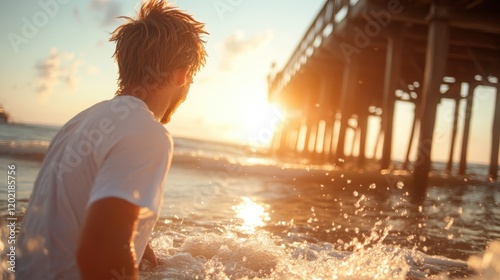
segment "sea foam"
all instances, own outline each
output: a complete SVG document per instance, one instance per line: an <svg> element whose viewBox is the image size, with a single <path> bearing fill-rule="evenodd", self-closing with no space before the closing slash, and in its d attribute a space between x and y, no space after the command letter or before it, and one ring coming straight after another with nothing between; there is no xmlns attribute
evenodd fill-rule
<svg viewBox="0 0 500 280"><path fill-rule="evenodd" d="M445 258L440 256L431 256L417 250L379 243L368 246L361 246L353 251L338 251L333 244L327 242L313 243L293 241L260 232L247 236L232 232L187 236L179 246L175 247L172 239L161 235L153 240L153 246L161 258L160 265L154 268L145 263L142 267L141 277L145 279L299 279L385 279L389 280L420 279L452 279L453 275L472 274L467 262ZM484 256L471 259L470 263L480 273L473 277L488 280L499 279L500 242L491 244Z"/></svg>

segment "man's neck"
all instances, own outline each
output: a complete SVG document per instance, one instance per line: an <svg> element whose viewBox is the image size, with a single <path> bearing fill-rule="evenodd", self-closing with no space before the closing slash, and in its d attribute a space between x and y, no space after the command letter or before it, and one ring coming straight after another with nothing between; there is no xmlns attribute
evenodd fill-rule
<svg viewBox="0 0 500 280"><path fill-rule="evenodd" d="M168 94L168 86L164 86L155 90L148 91L144 90L140 91L127 89L127 88L123 89L119 95L120 96L132 96L137 98L143 101L154 115L156 120L160 121L162 118L171 101L171 95Z"/></svg>

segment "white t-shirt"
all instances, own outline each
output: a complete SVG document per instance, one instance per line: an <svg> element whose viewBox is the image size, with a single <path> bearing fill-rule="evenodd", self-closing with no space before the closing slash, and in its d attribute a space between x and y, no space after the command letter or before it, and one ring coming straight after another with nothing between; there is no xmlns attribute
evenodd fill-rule
<svg viewBox="0 0 500 280"><path fill-rule="evenodd" d="M118 96L110 100L101 102L83 111L64 125L51 142L34 185L26 214L22 221L17 250L16 279L80 279L79 272L75 257L79 234L83 224L86 211L93 202L105 198L114 197L123 199L140 207L139 221L134 244L138 261L140 261L160 210L166 178L173 154L173 141L167 130L156 120L144 102L132 96Z"/></svg>

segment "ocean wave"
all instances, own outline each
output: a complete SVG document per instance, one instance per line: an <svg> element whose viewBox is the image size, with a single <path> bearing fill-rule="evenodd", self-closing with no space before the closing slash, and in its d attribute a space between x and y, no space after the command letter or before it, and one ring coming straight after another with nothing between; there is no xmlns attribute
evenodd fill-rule
<svg viewBox="0 0 500 280"><path fill-rule="evenodd" d="M267 156L250 153L246 155L240 156L226 154L226 155L215 154L200 152L176 152L173 158L172 167L179 167L208 172L210 176L215 180L227 178L235 178L245 176L272 177L276 179L283 178L281 179L289 178L288 179L314 176L319 177L326 174L331 171L339 169L331 164L318 165L295 163L285 163L273 158Z"/></svg>
<svg viewBox="0 0 500 280"><path fill-rule="evenodd" d="M287 175L298 172L307 172L311 168L300 165L284 165L273 159L250 152L241 151L237 153L226 151L223 153L218 149L194 150L181 146L181 148L174 151L173 162L173 166L215 172L220 175L234 176L255 174L264 176ZM49 141L31 140L24 140L10 141L0 140L0 157L6 157L41 162L43 159L50 143Z"/></svg>
<svg viewBox="0 0 500 280"><path fill-rule="evenodd" d="M50 142L49 141L35 140L26 140L8 141L2 140L0 143L0 157L8 157L28 160L35 161L42 161L44 157Z"/></svg>
<svg viewBox="0 0 500 280"><path fill-rule="evenodd" d="M318 181L320 183L327 183L334 178L336 182L343 181L362 184L385 183L389 180L402 179L409 176L410 172L398 170L397 172L381 176L378 169L369 168L362 170L354 168L343 168L330 164L314 164L298 161L294 163L280 161L279 159L273 158L264 153L257 153L249 148L231 146L225 147L221 144L181 138L176 140L176 147L173 158L172 167L208 172L210 177L215 181L244 176L270 177L297 180L301 178ZM0 140L0 157L7 157L38 162L42 161L51 141L33 140ZM433 184L441 185L452 180L454 184L474 184L482 180L482 175L473 175L487 172L487 166L475 164L470 166L473 171L465 181L460 177L452 178L444 174L437 172L431 178Z"/></svg>

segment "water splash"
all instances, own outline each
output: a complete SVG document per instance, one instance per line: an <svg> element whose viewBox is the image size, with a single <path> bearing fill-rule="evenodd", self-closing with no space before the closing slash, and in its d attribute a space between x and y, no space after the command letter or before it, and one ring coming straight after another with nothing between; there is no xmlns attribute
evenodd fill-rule
<svg viewBox="0 0 500 280"><path fill-rule="evenodd" d="M353 251L337 250L334 244L326 242L311 243L292 237L279 238L262 230L250 235L229 231L222 233L212 233L187 236L179 246L170 238L158 236L151 242L160 257L160 265L155 268L144 266L140 276L144 279L267 279L271 280L286 279L385 279L389 280L420 279L448 279L449 271L467 271L468 263L437 256L430 256L417 250L381 244L391 229L386 227L381 231L376 231L362 243L354 239L349 244ZM491 280L499 275L494 265L500 258L500 242L486 253L484 258L491 261L485 271L496 273L494 278L480 278ZM484 264L476 259L471 262Z"/></svg>
<svg viewBox="0 0 500 280"><path fill-rule="evenodd" d="M474 256L469 259L469 265L478 271L481 276L481 279L500 279L500 241L494 241L490 243L482 257Z"/></svg>

